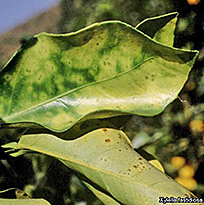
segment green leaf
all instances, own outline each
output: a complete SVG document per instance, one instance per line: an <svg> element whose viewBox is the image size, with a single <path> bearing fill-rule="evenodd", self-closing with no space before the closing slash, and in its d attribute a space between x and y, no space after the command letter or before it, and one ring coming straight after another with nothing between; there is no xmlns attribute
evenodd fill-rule
<svg viewBox="0 0 204 205"><path fill-rule="evenodd" d="M0 204L3 205L50 205L50 203L43 199L0 199Z"/></svg>
<svg viewBox="0 0 204 205"><path fill-rule="evenodd" d="M89 119L95 119L104 118L127 114L135 114L147 116L152 116L158 114L163 111L166 106L175 99L186 81L191 68L195 60L198 55L198 51L188 51L172 48L158 43L131 26L119 21L110 21L108 22L98 23L76 32L63 35L58 35L42 33L33 38L19 50L7 64L1 72L0 81L0 116L4 123L31 122L39 124L54 131L64 131L68 129L76 123Z"/></svg>
<svg viewBox="0 0 204 205"><path fill-rule="evenodd" d="M14 149L15 148L17 143L16 142L12 142L7 144L1 146L1 147L6 148Z"/></svg>
<svg viewBox="0 0 204 205"><path fill-rule="evenodd" d="M99 187L98 191L102 192L106 195L109 194L111 198L123 204L132 205L132 204L143 205L155 205L159 204L158 201L160 196L169 197L183 197L192 196L192 193L169 177L157 169L135 151L126 135L121 131L110 129L98 129L87 134L75 140L69 141L63 140L51 135L42 134L36 135L26 135L21 138L16 147L16 149L29 149L35 151L58 158L60 160L67 166L76 171L79 172Z"/></svg>
<svg viewBox="0 0 204 205"><path fill-rule="evenodd" d="M174 33L176 26L177 18L178 14L177 12L173 12L173 13L166 14L164 15L146 19L137 25L136 28L157 41L164 44L171 46L173 46L174 40Z"/></svg>

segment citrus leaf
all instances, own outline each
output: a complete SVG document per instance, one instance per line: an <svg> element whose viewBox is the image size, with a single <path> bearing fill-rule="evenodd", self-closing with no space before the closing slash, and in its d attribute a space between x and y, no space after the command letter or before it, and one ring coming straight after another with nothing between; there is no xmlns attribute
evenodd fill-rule
<svg viewBox="0 0 204 205"><path fill-rule="evenodd" d="M150 163L159 170L163 172L164 173L165 171L162 165L159 161L160 160L158 160L152 155L143 149L141 148L137 149L136 148L136 152L137 152L143 157L147 160L150 162L148 163Z"/></svg>
<svg viewBox="0 0 204 205"><path fill-rule="evenodd" d="M131 26L127 24L117 21L98 23L76 32L64 35L58 35L42 33L33 38L19 50L7 64L1 72L0 81L0 117L4 120L0 123L34 122L52 130L61 132L67 130L77 122L89 119L111 117L126 114L135 114L147 116L152 116L158 114L163 111L166 106L175 99L186 81L191 68L198 54L198 51L188 51L172 48L158 43Z"/></svg>
<svg viewBox="0 0 204 205"><path fill-rule="evenodd" d="M160 16L150 18L146 19L137 25L136 28L157 41L164 44L168 45L173 46L174 40L174 33L176 25L178 13L177 12L174 12Z"/></svg>
<svg viewBox="0 0 204 205"><path fill-rule="evenodd" d="M0 199L0 204L3 205L49 205L51 204L46 201L47 200L41 199Z"/></svg>
<svg viewBox="0 0 204 205"><path fill-rule="evenodd" d="M52 135L41 134L37 135L24 135L17 144L16 149L28 149L55 157L62 161L65 165L74 170L79 172L99 187L105 193L109 193L112 198L123 204L132 205L132 204L143 205L159 205L158 201L160 196L169 197L189 197L193 196L191 192L157 169L135 151L126 135L121 131L110 129L98 129L87 134L75 140L68 141L60 139Z"/></svg>
<svg viewBox="0 0 204 205"><path fill-rule="evenodd" d="M121 205L111 197L104 193L98 190L94 187L92 186L88 183L84 181L83 182L96 196L106 205Z"/></svg>

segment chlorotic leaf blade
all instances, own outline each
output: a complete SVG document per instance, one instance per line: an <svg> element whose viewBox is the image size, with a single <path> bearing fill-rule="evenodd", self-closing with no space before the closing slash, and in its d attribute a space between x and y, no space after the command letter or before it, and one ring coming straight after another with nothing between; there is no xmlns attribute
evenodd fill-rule
<svg viewBox="0 0 204 205"><path fill-rule="evenodd" d="M100 188L100 191L104 190L104 194L108 193L113 199L122 204L133 205L159 205L159 197L190 197L194 196L191 192L179 184L152 165L134 150L127 136L121 131L103 128L93 131L75 140L68 141L60 139L52 135L41 134L37 135L24 135L20 140L16 146L16 149L27 149L49 155L58 159L70 168L78 172L94 184ZM197 203L201 205L203 203Z"/></svg>

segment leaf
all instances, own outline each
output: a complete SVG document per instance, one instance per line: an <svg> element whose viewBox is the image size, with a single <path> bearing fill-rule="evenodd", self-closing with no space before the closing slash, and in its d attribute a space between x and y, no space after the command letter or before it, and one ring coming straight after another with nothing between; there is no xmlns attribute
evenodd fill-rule
<svg viewBox="0 0 204 205"><path fill-rule="evenodd" d="M163 111L166 106L176 98L188 77L191 68L198 55L198 51L188 51L177 49L162 45L156 42L136 29L129 25L118 21L99 22L77 32L63 35L48 34L44 33L37 35L21 48L6 65L1 72L0 81L0 116L4 123L31 122L39 124L51 130L61 132L66 130L73 126L76 122L80 122L88 119L95 119L104 118L127 114L134 114L148 116L156 115Z"/></svg>
<svg viewBox="0 0 204 205"><path fill-rule="evenodd" d="M176 25L178 13L177 12L174 12L160 16L155 17L146 19L137 25L136 28L157 41L164 44L171 46L173 46L174 40L174 33Z"/></svg>
<svg viewBox="0 0 204 205"><path fill-rule="evenodd" d="M99 187L100 187L100 192L109 193L112 198L123 204L131 205L135 204L140 205L152 205L159 204L158 201L160 196L169 197L189 197L193 196L191 192L157 169L135 151L126 135L121 131L110 129L98 129L87 134L75 140L69 141L63 140L51 135L42 134L36 135L24 135L17 144L16 149L28 149L58 158L60 160L67 166L72 169L79 172Z"/></svg>
<svg viewBox="0 0 204 205"><path fill-rule="evenodd" d="M124 115L122 116L118 116L109 118L99 119L92 119L84 121L77 123L65 132L56 132L46 129L45 128L41 126L37 126L36 124L28 123L26 123L4 124L0 130L0 139L5 137L6 136L7 141L2 142L4 143L12 141L16 141L20 139L20 137L24 134L36 134L43 133L52 134L63 139L75 139L93 130L101 128L109 128L120 129L129 121L132 116L133 115Z"/></svg>
<svg viewBox="0 0 204 205"><path fill-rule="evenodd" d="M83 182L96 196L106 205L106 204L109 205L120 205L119 203L114 200L114 199L102 192L98 190L97 189L86 182L83 181Z"/></svg>
<svg viewBox="0 0 204 205"><path fill-rule="evenodd" d="M136 153L137 152L143 157L147 160L150 162L148 163L150 163L159 170L163 172L164 173L165 171L161 163L152 155L143 149L139 148L140 149L136 149Z"/></svg>
<svg viewBox="0 0 204 205"><path fill-rule="evenodd" d="M0 204L3 205L50 205L50 203L43 199L33 199L29 198L29 196L22 190L20 190L16 188L10 188L2 191L0 191L0 195L4 194L2 195L4 196L0 196ZM7 197L11 195L8 194L8 196L5 194L12 191L15 192L16 198L18 199L9 199L3 197L7 196Z"/></svg>
<svg viewBox="0 0 204 205"><path fill-rule="evenodd" d="M41 199L0 199L0 204L3 205L49 205L51 204L46 201L47 200Z"/></svg>

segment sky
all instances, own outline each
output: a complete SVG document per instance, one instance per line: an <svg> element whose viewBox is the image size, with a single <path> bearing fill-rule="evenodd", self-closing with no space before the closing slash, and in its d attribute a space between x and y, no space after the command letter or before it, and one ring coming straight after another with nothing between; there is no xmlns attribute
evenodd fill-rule
<svg viewBox="0 0 204 205"><path fill-rule="evenodd" d="M60 1L58 0L0 0L0 33L3 33L20 24L32 18L34 15L47 10L53 6L54 6Z"/></svg>

